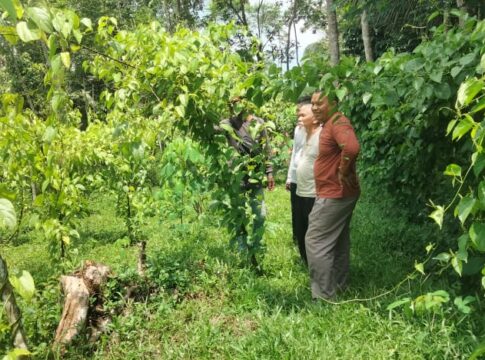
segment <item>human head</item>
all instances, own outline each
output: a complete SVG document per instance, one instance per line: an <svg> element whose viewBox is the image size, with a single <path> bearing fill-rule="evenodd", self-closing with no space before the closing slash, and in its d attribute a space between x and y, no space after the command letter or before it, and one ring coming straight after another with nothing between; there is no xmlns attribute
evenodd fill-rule
<svg viewBox="0 0 485 360"><path fill-rule="evenodd" d="M320 91L316 91L312 96L311 101L312 107L312 111L316 119L321 123L325 123L330 117L335 110L336 106L335 102L329 101L328 97Z"/></svg>
<svg viewBox="0 0 485 360"><path fill-rule="evenodd" d="M317 126L318 122L315 118L312 111L312 107L311 104L305 104L300 107L298 114L298 121L308 130L312 129L315 126Z"/></svg>
<svg viewBox="0 0 485 360"><path fill-rule="evenodd" d="M302 126L303 125L300 120L300 117L299 112L301 107L303 106L310 105L310 109L311 107L311 96L309 95L304 95L306 96L301 96L297 101L296 115L297 117L297 124L298 126Z"/></svg>

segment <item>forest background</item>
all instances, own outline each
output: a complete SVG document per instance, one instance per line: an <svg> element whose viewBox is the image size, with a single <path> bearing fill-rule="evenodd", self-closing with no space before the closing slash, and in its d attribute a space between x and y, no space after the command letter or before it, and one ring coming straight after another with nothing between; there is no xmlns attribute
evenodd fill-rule
<svg viewBox="0 0 485 360"><path fill-rule="evenodd" d="M483 152L485 96L485 4L481 0L315 1L128 1L34 1L0 0L0 89L2 104L0 111L0 196L1 254L0 289L5 310L0 319L0 341L8 359L31 354L36 358L67 355L71 358L302 358L476 358L484 353L483 294L485 283L485 156ZM227 246L232 233L242 225L250 227L253 219L246 200L239 195L240 171L254 160L234 154L217 128L220 119L229 115L227 100L242 95L246 105L266 120L274 148L273 159L280 183L284 182L294 123L294 103L300 95L322 88L352 121L362 145L359 166L364 192L354 220L353 278L351 288L335 305L310 303L305 271L297 262L290 236L288 200L281 187L267 197L270 210L264 243L247 243L243 252ZM72 272L88 259L107 263L114 271L103 293L98 318L109 319L103 333L94 337L91 323L70 343L60 341L55 333L60 318L62 297L58 284L60 275ZM300 24L310 31L325 32L325 40L306 47L303 57L298 38ZM252 270L247 260L255 255L263 266L263 276ZM252 171L254 182L263 176Z"/></svg>

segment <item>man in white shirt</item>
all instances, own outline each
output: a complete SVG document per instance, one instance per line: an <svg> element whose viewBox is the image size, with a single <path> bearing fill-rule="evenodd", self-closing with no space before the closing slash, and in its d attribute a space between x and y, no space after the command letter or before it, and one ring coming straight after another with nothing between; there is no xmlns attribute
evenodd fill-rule
<svg viewBox="0 0 485 360"><path fill-rule="evenodd" d="M293 146L286 183L286 189L290 191L290 195L292 218L292 227L293 239L296 245L298 245L297 235L299 226L298 215L297 197L296 193L297 189L297 178L296 171L306 139L307 134L302 124L298 122L294 132ZM311 96L307 96L299 98L297 105L297 119L298 119L301 107L305 105L311 105Z"/></svg>

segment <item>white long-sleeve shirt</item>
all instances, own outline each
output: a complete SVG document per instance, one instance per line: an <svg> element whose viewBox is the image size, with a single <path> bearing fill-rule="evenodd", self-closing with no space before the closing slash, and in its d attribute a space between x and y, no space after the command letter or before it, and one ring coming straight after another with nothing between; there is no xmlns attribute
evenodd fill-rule
<svg viewBox="0 0 485 360"><path fill-rule="evenodd" d="M297 179L296 170L298 166L298 163L300 159L302 151L306 141L306 129L302 126L296 126L294 133L294 137L292 153L288 171L286 183L297 183Z"/></svg>

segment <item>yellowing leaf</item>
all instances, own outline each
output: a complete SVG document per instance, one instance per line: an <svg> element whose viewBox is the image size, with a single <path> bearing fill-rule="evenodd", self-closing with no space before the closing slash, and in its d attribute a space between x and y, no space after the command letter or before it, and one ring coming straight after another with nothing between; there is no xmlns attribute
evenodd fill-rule
<svg viewBox="0 0 485 360"><path fill-rule="evenodd" d="M18 23L16 27L17 33L22 41L27 42L39 40L41 37L41 31L38 29L30 29L26 22L23 21Z"/></svg>
<svg viewBox="0 0 485 360"><path fill-rule="evenodd" d="M61 55L61 60L64 66L68 69L69 69L71 64L71 60L70 53L68 52L61 52L60 57Z"/></svg>

